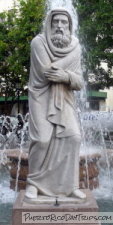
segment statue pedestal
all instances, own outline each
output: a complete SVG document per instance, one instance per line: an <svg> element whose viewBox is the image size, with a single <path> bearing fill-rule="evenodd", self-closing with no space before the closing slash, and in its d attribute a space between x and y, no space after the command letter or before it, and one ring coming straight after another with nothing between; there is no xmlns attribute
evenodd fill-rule
<svg viewBox="0 0 113 225"><path fill-rule="evenodd" d="M13 210L13 225L24 225L22 224L29 225L37 224L40 225L45 224L47 225L52 224L56 225L57 224L68 224L66 225L72 224L76 225L78 224L82 225L84 223L79 222L80 223L77 223L73 216L78 215L80 215L80 212L84 214L84 212L87 212L90 216L92 211L93 214L93 212L98 213L98 207L96 201L93 196L90 190L86 189L83 190L85 192L87 196L87 200L78 201L78 203L77 204L77 199L75 199L75 203L72 198L69 202L69 198L58 198L58 199L57 203L55 198L46 197L43 197L39 198L39 203L33 204L26 203L23 201L24 197L25 191L20 191L20 192L14 205ZM84 224L88 224L92 225L94 223L89 223L89 220L88 223ZM47 198L48 198L49 201L47 201Z"/></svg>

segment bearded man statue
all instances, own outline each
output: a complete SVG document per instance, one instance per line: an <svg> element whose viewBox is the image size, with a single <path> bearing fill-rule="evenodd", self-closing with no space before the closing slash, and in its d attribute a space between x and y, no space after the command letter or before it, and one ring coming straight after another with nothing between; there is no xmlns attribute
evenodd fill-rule
<svg viewBox="0 0 113 225"><path fill-rule="evenodd" d="M51 10L48 16L45 25L45 29L44 33L36 36L31 43L31 64L29 84L29 116L30 114L29 123L30 142L29 155L29 171L27 179L27 186L25 196L28 199L37 199L39 194L47 196L73 196L79 198L86 198L85 194L79 190L79 152L81 141L81 137L75 104L75 100L73 90L78 91L82 88L83 82L80 63L81 63L81 54L79 42L72 34L72 19L68 11L61 9Z"/></svg>

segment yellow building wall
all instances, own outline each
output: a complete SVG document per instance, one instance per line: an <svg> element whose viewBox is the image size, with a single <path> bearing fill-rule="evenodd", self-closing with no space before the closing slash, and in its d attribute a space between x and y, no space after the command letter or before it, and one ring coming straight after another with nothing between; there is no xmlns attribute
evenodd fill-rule
<svg viewBox="0 0 113 225"><path fill-rule="evenodd" d="M106 102L104 100L100 100L99 103L99 111L106 111Z"/></svg>
<svg viewBox="0 0 113 225"><path fill-rule="evenodd" d="M106 111L113 111L113 87L108 88L110 89L104 89L103 91L107 92L106 105Z"/></svg>

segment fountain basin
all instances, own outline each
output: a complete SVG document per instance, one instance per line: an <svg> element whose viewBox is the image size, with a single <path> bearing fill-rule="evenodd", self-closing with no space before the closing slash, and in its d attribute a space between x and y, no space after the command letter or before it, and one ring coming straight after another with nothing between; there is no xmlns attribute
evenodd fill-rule
<svg viewBox="0 0 113 225"><path fill-rule="evenodd" d="M91 190L98 187L99 186L99 182L98 175L99 175L98 162L100 158L100 154L99 154L95 153L97 154L87 155L87 167L86 164L86 156L80 156L80 188L86 189L84 188L90 188ZM11 189L15 189L16 178L18 166L18 163L20 152L19 148L14 150L7 150L8 163L10 172L10 177L11 177L10 181L10 185ZM21 155L21 159L19 175L18 184L18 190L25 189L26 185L26 180L28 172L28 153L24 151Z"/></svg>

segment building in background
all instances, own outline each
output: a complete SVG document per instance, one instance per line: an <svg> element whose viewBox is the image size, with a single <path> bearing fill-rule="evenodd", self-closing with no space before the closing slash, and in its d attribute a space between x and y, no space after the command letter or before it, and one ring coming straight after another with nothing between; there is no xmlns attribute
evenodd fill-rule
<svg viewBox="0 0 113 225"><path fill-rule="evenodd" d="M95 91L97 90L92 90L88 91L87 95L88 97L89 106L91 110L108 111L113 111L113 87L108 88L110 89L106 88L103 90ZM88 78L90 83L95 83L96 81L96 79L95 74L91 73L92 74L89 74ZM108 69L107 63L103 62L102 61L101 65L104 69L106 72ZM112 71L111 78L113 78L113 68Z"/></svg>
<svg viewBox="0 0 113 225"><path fill-rule="evenodd" d="M113 88L112 85L109 89L107 88L106 88L103 90L102 91L107 93L106 104L106 111L113 111ZM102 63L103 66L106 71L108 70L108 68L107 63ZM112 72L111 77L113 80L113 65L112 68Z"/></svg>
<svg viewBox="0 0 113 225"><path fill-rule="evenodd" d="M105 92L101 91L88 91L87 94L89 104L89 108L92 110L99 111L106 111L106 106L107 92L103 91Z"/></svg>
<svg viewBox="0 0 113 225"><path fill-rule="evenodd" d="M106 103L106 111L113 111L113 87L108 88L110 89L104 89L104 92L105 90L107 94Z"/></svg>

